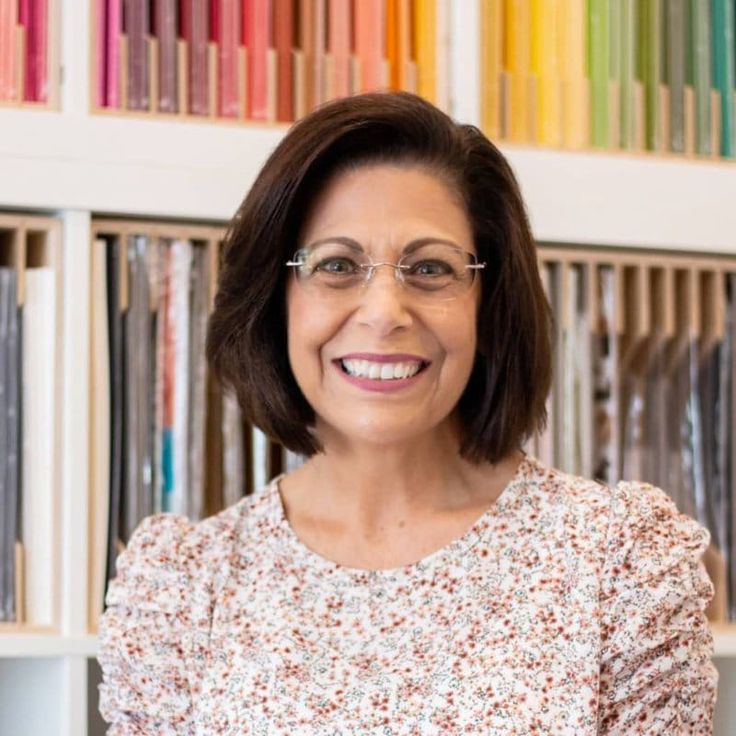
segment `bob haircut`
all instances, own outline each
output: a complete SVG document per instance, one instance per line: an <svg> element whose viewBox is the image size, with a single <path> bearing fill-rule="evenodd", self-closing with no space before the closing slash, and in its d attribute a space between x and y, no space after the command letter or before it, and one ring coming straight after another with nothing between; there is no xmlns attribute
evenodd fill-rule
<svg viewBox="0 0 736 736"><path fill-rule="evenodd" d="M287 350L286 281L292 274L285 264L298 248L298 236L314 199L329 178L342 171L372 164L417 167L438 176L461 201L469 218L479 260L489 264L481 273L481 295L477 315L477 354L469 381L456 407L460 430L460 455L474 462L498 462L547 425L545 402L551 384L551 312L541 284L536 251L518 184L504 156L476 127L457 123L423 98L407 92L365 93L327 103L295 123L267 160L228 228L221 258L218 288L209 322L206 348L209 364L222 385L234 391L246 419L291 451L308 456L323 450L313 429L315 415L298 386L290 367Z"/></svg>

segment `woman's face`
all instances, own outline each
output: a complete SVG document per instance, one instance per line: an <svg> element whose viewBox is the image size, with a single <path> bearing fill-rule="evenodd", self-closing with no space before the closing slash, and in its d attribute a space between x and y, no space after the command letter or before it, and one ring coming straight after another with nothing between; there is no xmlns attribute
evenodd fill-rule
<svg viewBox="0 0 736 736"><path fill-rule="evenodd" d="M319 298L290 276L287 289L288 342L289 361L297 382L316 415L316 429L321 440L337 435L341 441L387 444L410 440L438 427L449 418L470 377L476 350L476 314L480 291L478 277L469 290L449 301L421 299L396 281L393 268L378 267L368 285L330 299ZM417 238L435 238L451 242L471 253L475 251L470 224L463 208L442 180L422 169L384 165L370 165L334 176L318 195L303 226L298 247L308 246L318 240L340 237L354 239L375 262L397 263L405 247ZM403 378L382 379L375 374L390 372L394 365L393 375L403 376L421 367L417 374Z"/></svg>

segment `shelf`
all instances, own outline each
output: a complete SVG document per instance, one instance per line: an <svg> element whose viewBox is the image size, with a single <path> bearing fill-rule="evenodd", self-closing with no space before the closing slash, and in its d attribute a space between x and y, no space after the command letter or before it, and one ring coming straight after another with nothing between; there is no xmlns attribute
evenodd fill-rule
<svg viewBox="0 0 736 736"><path fill-rule="evenodd" d="M96 656L97 644L97 637L93 635L77 636L72 637L50 634L22 633L3 633L0 637L0 658L35 657L78 656L92 657Z"/></svg>
<svg viewBox="0 0 736 736"><path fill-rule="evenodd" d="M535 236L538 240L564 243L736 254L736 210L733 206L736 196L736 163L715 160L692 159L646 154L559 151L531 148L509 148L501 146L518 176Z"/></svg>
<svg viewBox="0 0 736 736"><path fill-rule="evenodd" d="M45 210L69 209L90 210L99 214L129 214L226 222L233 214L263 163L282 137L287 126L178 121L140 116L89 115L5 109L0 110L0 171L0 201L4 207ZM732 162L591 151L575 152L502 145L501 149L518 175L536 238L541 241L736 254L736 164Z"/></svg>
<svg viewBox="0 0 736 736"><path fill-rule="evenodd" d="M128 116L96 115L82 116L3 109L0 113L0 171L0 201L4 207L90 210L96 213L116 213L223 221L231 217L267 156L283 135L284 126L198 123Z"/></svg>

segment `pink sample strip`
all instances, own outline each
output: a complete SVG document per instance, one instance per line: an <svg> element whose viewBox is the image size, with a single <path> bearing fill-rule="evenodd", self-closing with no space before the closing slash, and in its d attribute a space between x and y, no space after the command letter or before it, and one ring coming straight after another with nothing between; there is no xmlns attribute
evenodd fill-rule
<svg viewBox="0 0 736 736"><path fill-rule="evenodd" d="M255 120L268 120L268 50L270 43L272 15L272 7L271 0L248 0L247 5L249 12L245 14L245 20L244 31L248 34L245 38L248 51L248 109L247 116Z"/></svg>
<svg viewBox="0 0 736 736"><path fill-rule="evenodd" d="M120 36L122 32L122 9L121 0L106 0L107 7L106 22L106 58L105 75L106 79L105 92L106 98L105 103L107 107L120 108Z"/></svg>
<svg viewBox="0 0 736 736"><path fill-rule="evenodd" d="M347 96L350 91L351 17L351 0L329 0L329 21L328 26L329 30L328 47L332 57L334 74L333 85L333 90L335 97Z"/></svg>
<svg viewBox="0 0 736 736"><path fill-rule="evenodd" d="M19 4L20 23L25 27L26 37L26 66L24 99L28 101L46 102L48 98L48 9L47 0L21 0Z"/></svg>
<svg viewBox="0 0 736 736"><path fill-rule="evenodd" d="M16 68L15 64L16 52L16 27L18 19L17 14L17 0L0 0L0 100L14 100L18 98L15 87Z"/></svg>

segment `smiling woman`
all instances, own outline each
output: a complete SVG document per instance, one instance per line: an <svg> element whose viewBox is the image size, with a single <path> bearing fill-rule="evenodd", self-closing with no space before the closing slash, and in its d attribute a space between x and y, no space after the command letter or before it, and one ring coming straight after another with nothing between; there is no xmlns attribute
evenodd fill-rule
<svg viewBox="0 0 736 736"><path fill-rule="evenodd" d="M269 158L229 228L207 348L213 370L234 389L248 419L286 447L307 457L304 465L216 516L194 525L181 516L159 515L144 520L121 557L101 625L101 710L118 734L456 734L710 734L717 676L710 660L712 643L704 612L713 590L700 560L709 533L678 510L662 490L636 481L609 487L546 466L521 450L527 438L544 427L551 376L551 315L540 282L535 249L516 180L499 150L474 127L459 124L414 94L364 94L325 105L296 124Z"/></svg>
<svg viewBox="0 0 736 736"><path fill-rule="evenodd" d="M518 186L505 158L475 127L457 124L427 102L407 93L355 96L323 107L295 125L270 157L233 220L208 341L208 357L219 376L237 392L250 418L290 449L311 456L324 440L314 431L315 409L298 385L288 356L285 311L287 288L295 280L307 287L315 281L298 272L312 268L315 242L327 238L325 246L349 248L360 271L370 278L370 287L356 292L381 297L387 270L365 268L364 260L396 263L413 240L431 238L427 245L439 245L438 239L461 253L465 265L485 264L478 279L472 275L461 284L413 300L447 315L474 301L476 318L468 321L478 335L469 378L460 386L462 397L457 408L462 456L492 463L502 459L545 423L545 401L551 381L551 318L539 276L535 249ZM309 311L332 312L338 289L310 289ZM298 257L307 258L301 268L283 266ZM391 344L416 339L391 336ZM460 297L443 304L448 294ZM372 300L364 304L364 311L372 309Z"/></svg>

